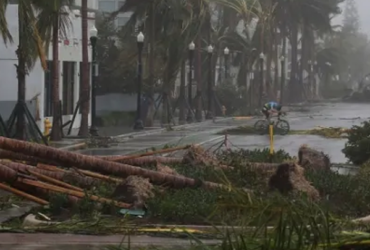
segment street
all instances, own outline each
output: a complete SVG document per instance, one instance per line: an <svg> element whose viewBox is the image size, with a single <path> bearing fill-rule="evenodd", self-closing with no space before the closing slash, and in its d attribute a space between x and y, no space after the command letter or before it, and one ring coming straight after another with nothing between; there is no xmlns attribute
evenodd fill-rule
<svg viewBox="0 0 370 250"><path fill-rule="evenodd" d="M91 155L117 155L128 154L143 150L166 145L174 146L195 143L201 144L206 148L224 140L224 136L217 135L217 133L229 128L247 125L253 125L257 118L252 119L244 118L239 119L233 118L225 119L222 118L214 123L210 122L206 124L201 123L190 127L172 131L168 131L131 138L125 138L111 147L107 148L86 149L81 152ZM292 130L306 130L314 128L318 126L327 127L344 127L349 128L354 125L358 125L370 117L370 105L366 104L330 103L316 104L288 107L288 114L284 119L288 120ZM277 135L275 138L275 150L283 149L292 155L296 155L299 147L304 144L324 152L331 157L332 162L339 163L345 163L347 160L341 151L345 143L346 139L328 139L313 135L291 135L281 136ZM234 148L252 149L257 148L264 148L269 146L269 138L266 136L254 135L228 135L229 144Z"/></svg>

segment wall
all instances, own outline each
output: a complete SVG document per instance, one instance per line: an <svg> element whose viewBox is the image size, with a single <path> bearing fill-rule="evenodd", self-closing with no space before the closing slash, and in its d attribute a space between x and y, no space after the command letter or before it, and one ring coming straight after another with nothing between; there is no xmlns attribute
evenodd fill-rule
<svg viewBox="0 0 370 250"><path fill-rule="evenodd" d="M0 39L0 67L3 73L0 79L0 113L6 121L17 100L17 80L15 64L17 63L17 58L15 53L19 41L18 36L18 5L9 5L7 9L6 16L9 29L13 37L14 43L6 45ZM60 96L62 100L62 86L63 78L62 69L63 61L72 61L76 62L75 74L74 99L76 103L79 97L79 75L80 73L79 64L82 60L81 45L82 45L81 38L81 20L78 9L69 14L72 25L69 30L67 36L60 38L59 54L60 58ZM44 72L39 61L37 61L34 67L29 73L26 78L26 99L32 114L36 114L36 105L40 112L38 124L43 131L44 109ZM89 29L95 24L95 13L89 13ZM79 127L80 121L80 114L78 114L75 122L74 127ZM48 60L52 60L52 49L50 45L48 52ZM64 122L70 120L71 115L63 117ZM89 62L91 57L91 50L89 45ZM38 101L35 100L38 95Z"/></svg>

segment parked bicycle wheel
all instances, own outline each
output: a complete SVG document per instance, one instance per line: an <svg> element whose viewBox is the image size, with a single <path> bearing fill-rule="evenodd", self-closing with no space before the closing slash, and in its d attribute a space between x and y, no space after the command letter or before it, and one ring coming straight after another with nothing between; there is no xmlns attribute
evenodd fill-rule
<svg viewBox="0 0 370 250"><path fill-rule="evenodd" d="M281 135L285 135L289 133L290 129L290 125L289 125L288 121L280 119L281 120L278 120L275 126L276 130L276 133Z"/></svg>
<svg viewBox="0 0 370 250"><path fill-rule="evenodd" d="M255 132L256 130L258 133L262 135L268 132L268 121L266 120L258 120L254 125Z"/></svg>

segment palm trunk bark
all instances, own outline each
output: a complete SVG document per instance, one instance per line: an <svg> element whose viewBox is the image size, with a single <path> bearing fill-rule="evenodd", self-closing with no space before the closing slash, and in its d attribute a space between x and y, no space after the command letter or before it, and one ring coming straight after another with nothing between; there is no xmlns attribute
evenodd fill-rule
<svg viewBox="0 0 370 250"><path fill-rule="evenodd" d="M81 8L82 28L82 69L80 70L81 78L80 94L81 106L81 123L79 133L80 136L86 137L89 135L88 126L89 107L90 99L90 93L89 74L88 51L88 31L87 8L87 0L82 0Z"/></svg>
<svg viewBox="0 0 370 250"><path fill-rule="evenodd" d="M298 55L298 28L295 26L292 27L291 37L290 41L291 41L292 54L291 55L291 67L290 84L290 88L291 92L290 93L290 97L291 101L297 101L300 99L297 86L297 79L296 79L298 68L298 59L297 61Z"/></svg>
<svg viewBox="0 0 370 250"><path fill-rule="evenodd" d="M59 165L66 166L75 166L84 169L119 176L124 178L131 175L141 176L142 177L147 178L154 184L159 185L168 184L175 188L196 187L202 187L208 189L221 188L225 187L220 184L204 181L200 181L190 178L166 174L151 170L147 170L142 168L108 161L95 157L80 154L62 150L38 144L11 139L3 137L0 137L0 148L12 151L20 151L24 154L54 161L60 163Z"/></svg>
<svg viewBox="0 0 370 250"><path fill-rule="evenodd" d="M180 85L179 104L179 124L184 124L186 120L186 111L185 113L186 106L185 87L185 81L186 67L185 60L183 60L182 64L181 62L180 79Z"/></svg>
<svg viewBox="0 0 370 250"><path fill-rule="evenodd" d="M196 100L196 112L195 114L197 123L202 121L203 114L202 109L203 109L202 104L202 68L201 47L201 38L202 37L198 36L197 41L196 60L196 77L197 81Z"/></svg>
<svg viewBox="0 0 370 250"><path fill-rule="evenodd" d="M149 100L147 114L145 120L145 126L148 127L153 127L154 123L154 113L155 109L154 92L154 84L155 86L154 77L154 70L155 56L154 52L155 36L155 3L156 2L152 1L151 6L151 10L149 15L150 25L150 33L149 40L150 38L149 45L150 43L149 60L149 81L148 102Z"/></svg>
<svg viewBox="0 0 370 250"><path fill-rule="evenodd" d="M19 33L19 43L17 51L18 61L17 69L18 87L18 96L17 100L18 104L27 105L25 104L26 100L26 61L24 49L26 41L22 37L22 33L24 32L23 21L18 17ZM26 140L26 124L25 115L22 109L17 111L16 118L16 138L22 140ZM18 8L18 16L23 16L20 12L20 8Z"/></svg>
<svg viewBox="0 0 370 250"><path fill-rule="evenodd" d="M59 119L61 115L60 112L60 108L59 85L59 77L60 73L59 66L59 19L58 15L55 15L53 26L53 33L52 48L53 64L52 75L53 79L52 88L53 112L53 121L51 135L51 141L59 141L62 139L61 130L60 126L61 122Z"/></svg>

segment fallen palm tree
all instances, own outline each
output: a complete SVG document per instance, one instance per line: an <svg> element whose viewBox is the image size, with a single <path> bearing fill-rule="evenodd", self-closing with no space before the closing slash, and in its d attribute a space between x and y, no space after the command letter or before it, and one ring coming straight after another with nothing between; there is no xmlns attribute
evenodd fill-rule
<svg viewBox="0 0 370 250"><path fill-rule="evenodd" d="M154 156L142 156L142 157L130 159L126 159L116 160L114 161L130 165L140 166L148 164L148 165L157 163L166 164L178 164L182 162L183 158L174 157Z"/></svg>
<svg viewBox="0 0 370 250"><path fill-rule="evenodd" d="M79 175L85 176L98 179L106 182L113 183L120 183L124 180L122 179L116 178L109 176L104 175L97 173L85 170L77 170ZM70 171L68 170L59 168L55 166L43 164L37 164L37 168L54 172L60 172L67 173Z"/></svg>
<svg viewBox="0 0 370 250"><path fill-rule="evenodd" d="M128 208L132 206L126 203L120 202L114 200L101 197L94 195L87 194L86 192L74 190L69 189L42 182L28 177L24 175L20 175L17 171L2 164L0 164L0 180L8 183L12 185L17 185L18 184L30 186L38 189L45 190L52 192L60 193L72 196L79 198L86 198L98 202L111 204L123 208Z"/></svg>
<svg viewBox="0 0 370 250"><path fill-rule="evenodd" d="M4 165L17 171L20 171L24 173L32 172L38 174L52 178L63 182L70 181L74 183L77 183L78 186L86 188L89 188L93 186L99 185L99 182L95 179L89 177L83 176L78 175L69 171L54 171L46 170L31 166L21 163L2 160L1 159L0 163Z"/></svg>
<svg viewBox="0 0 370 250"><path fill-rule="evenodd" d="M11 139L3 137L0 137L0 148L11 151L20 151L26 155L33 156L59 163L61 165L66 167L73 166L83 169L101 173L110 174L124 178L131 175L135 175L147 178L155 185L161 185L165 184L170 185L175 188L194 187L202 187L211 189L218 188L222 188L223 186L219 184L206 181L201 181L190 178L166 174L151 170L147 170L142 168L120 163L104 160L99 158L66 151L38 144Z"/></svg>
<svg viewBox="0 0 370 250"><path fill-rule="evenodd" d="M26 199L27 200L34 202L41 205L47 205L50 203L40 198L27 193L12 187L6 185L2 183L0 183L0 189L11 193Z"/></svg>
<svg viewBox="0 0 370 250"><path fill-rule="evenodd" d="M170 148L167 148L153 151L136 154L123 156L109 156L103 157L103 159L119 162L136 159L139 158L147 156L151 156L157 154L163 154L178 151L187 149L191 147L191 145L187 145L183 146Z"/></svg>

